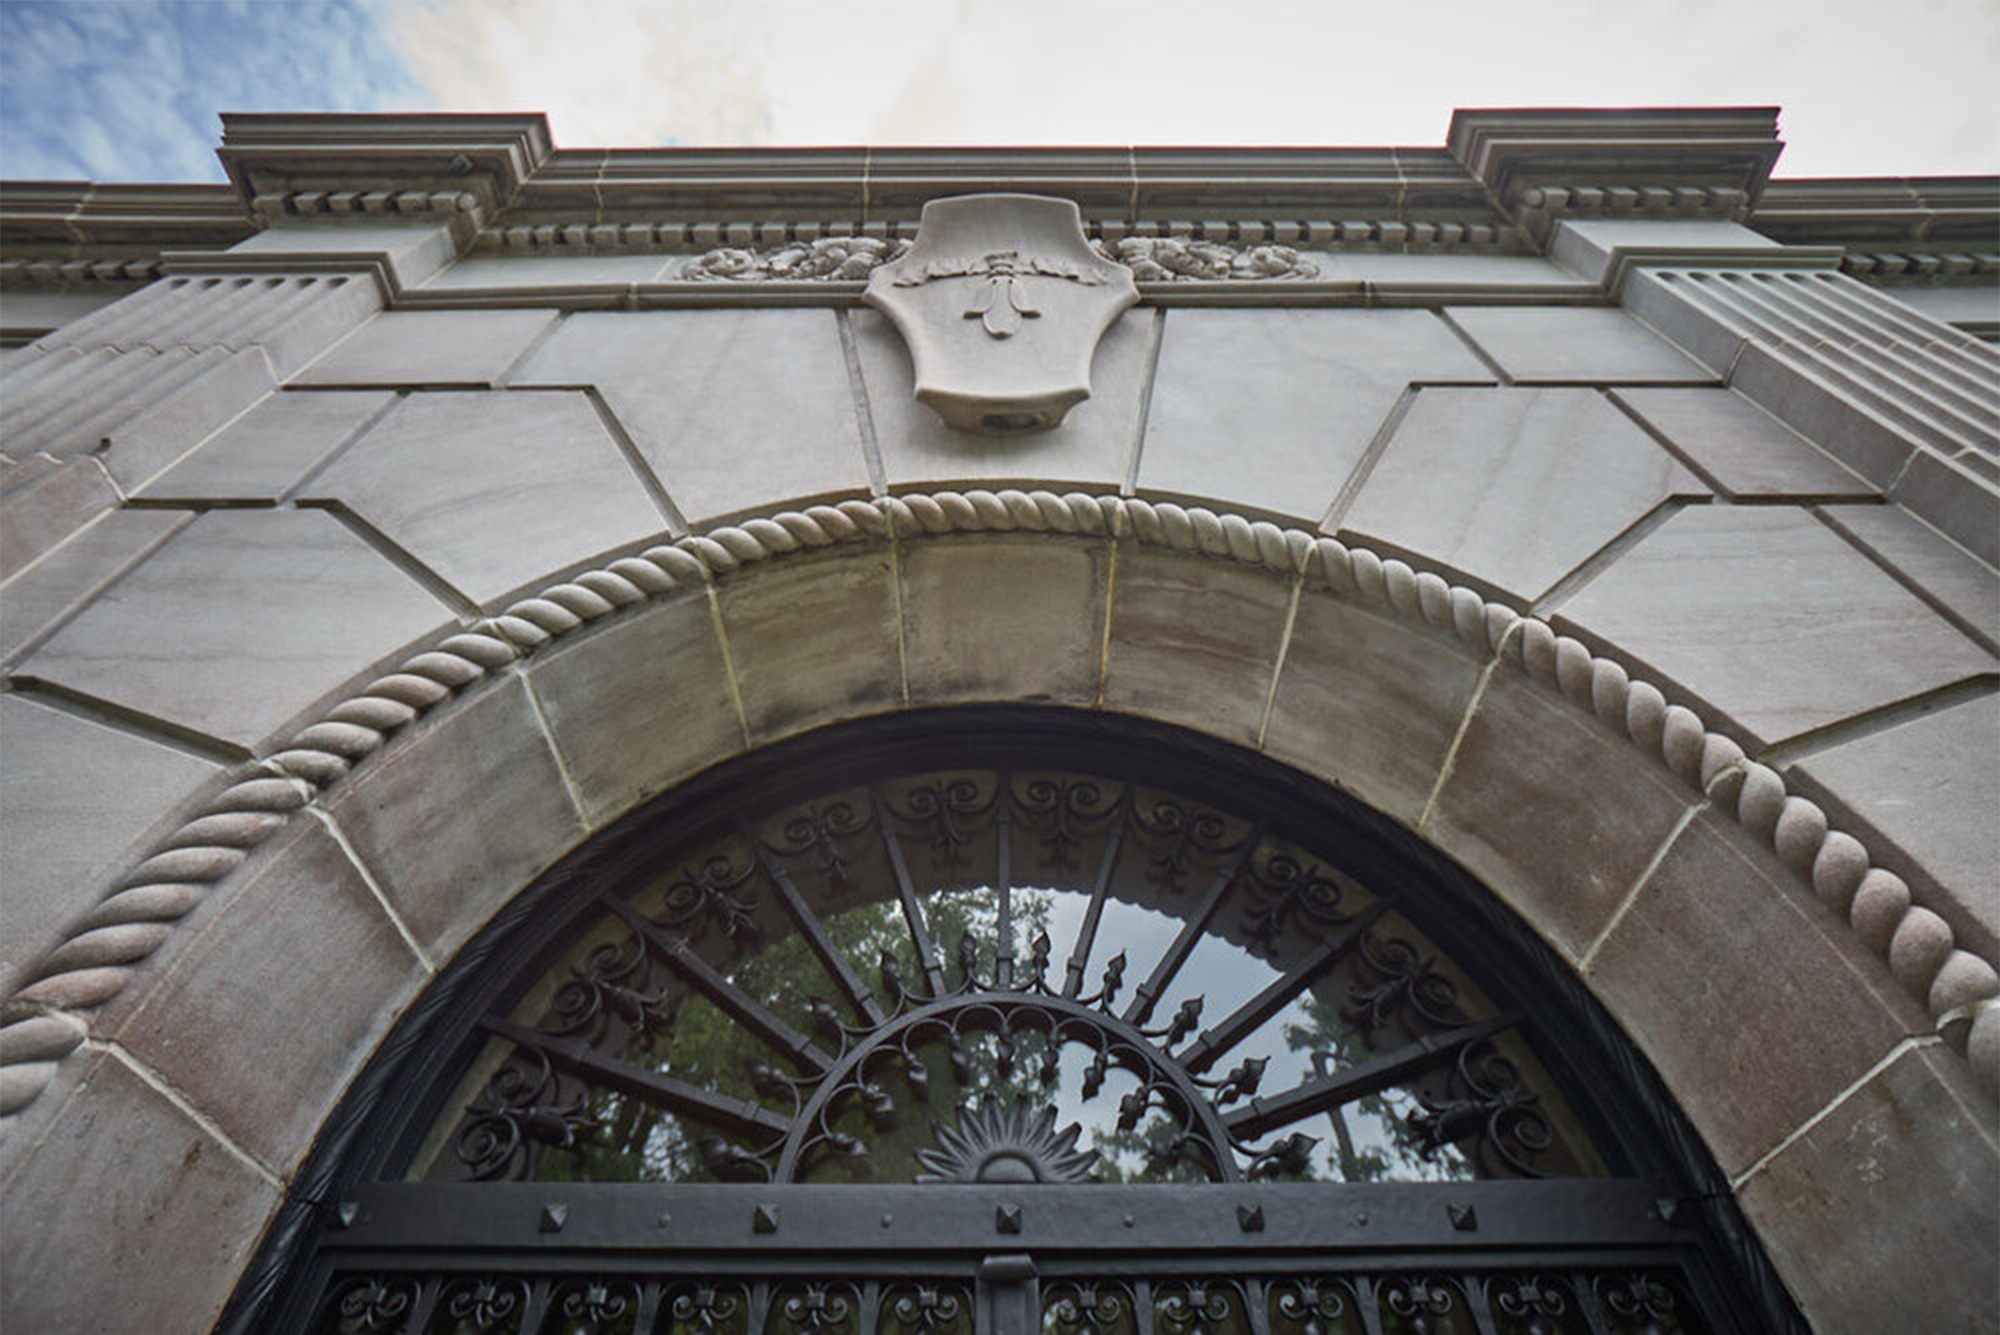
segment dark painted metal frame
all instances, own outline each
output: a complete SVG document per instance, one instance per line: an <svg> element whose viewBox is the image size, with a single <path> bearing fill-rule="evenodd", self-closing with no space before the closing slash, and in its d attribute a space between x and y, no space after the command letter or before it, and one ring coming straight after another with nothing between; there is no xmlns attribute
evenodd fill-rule
<svg viewBox="0 0 2000 1335"><path fill-rule="evenodd" d="M507 905L407 1012L322 1129L217 1328L229 1332L305 1329L336 1254L353 1261L496 1264L524 1270L713 1271L767 1255L785 1267L884 1266L919 1253L969 1275L982 1255L1033 1247L1036 1257L1085 1259L1123 1272L1197 1254L1223 1274L1276 1259L1291 1267L1675 1265L1707 1321L1724 1332L1807 1330L1736 1208L1726 1182L1652 1070L1570 971L1489 891L1404 830L1327 785L1251 752L1164 724L1060 708L1008 706L919 711L821 730L721 765L646 804L591 840ZM470 1051L486 1037L477 1022L514 980L554 962L577 924L603 909L600 891L656 868L663 848L687 848L731 831L747 799L771 810L892 767L949 769L971 765L1065 767L1133 776L1230 810L1253 807L1276 837L1339 852L1339 864L1365 884L1396 887L1399 909L1493 993L1536 1018L1541 1057L1620 1179L1419 1184L1252 1184L1059 1188L481 1183L456 1187L388 1181L436 1117Z"/></svg>

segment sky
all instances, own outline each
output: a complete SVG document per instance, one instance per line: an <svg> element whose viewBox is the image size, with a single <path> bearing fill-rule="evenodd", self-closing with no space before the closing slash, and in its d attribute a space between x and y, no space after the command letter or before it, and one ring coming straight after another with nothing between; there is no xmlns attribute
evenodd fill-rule
<svg viewBox="0 0 2000 1335"><path fill-rule="evenodd" d="M219 111L545 111L560 147L684 145L1283 144L1441 146L1454 106L1756 104L1782 107L1780 177L2000 173L2000 0L1230 0L652 0L0 0L0 178L105 181L218 181Z"/></svg>

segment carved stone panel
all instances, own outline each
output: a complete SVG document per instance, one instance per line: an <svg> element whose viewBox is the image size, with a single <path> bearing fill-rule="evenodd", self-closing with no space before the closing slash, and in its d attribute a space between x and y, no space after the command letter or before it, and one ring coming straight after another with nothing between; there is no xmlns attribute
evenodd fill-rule
<svg viewBox="0 0 2000 1335"><path fill-rule="evenodd" d="M1109 261L1089 244L1073 201L1016 194L987 194L931 201L925 205L917 241L903 256L872 270L863 300L888 315L910 348L915 369L915 396L956 428L995 434L1045 429L1058 425L1071 407L1089 397L1091 359L1099 340L1119 314L1139 300L1130 269Z"/></svg>

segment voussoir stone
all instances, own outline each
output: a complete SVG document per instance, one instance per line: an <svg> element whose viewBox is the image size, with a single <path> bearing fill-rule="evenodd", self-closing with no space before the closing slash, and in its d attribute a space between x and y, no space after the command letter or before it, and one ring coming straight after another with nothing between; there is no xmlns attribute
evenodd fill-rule
<svg viewBox="0 0 2000 1335"><path fill-rule="evenodd" d="M387 391L287 391L274 394L203 442L200 447L144 487L139 494L148 500L274 501L281 498L316 465L350 440L361 427L394 399Z"/></svg>
<svg viewBox="0 0 2000 1335"><path fill-rule="evenodd" d="M1992 1243L2000 1224L2000 1161L1992 1105L1954 1054L1936 1046L1907 1051L1809 1126L1739 1186L1738 1200L1813 1329L1823 1335L1872 1335L1889 1330L1960 1331L1988 1335L2000 1331Z"/></svg>
<svg viewBox="0 0 2000 1335"><path fill-rule="evenodd" d="M901 557L905 651L911 703L934 704L1005 700L1082 705L1092 704L1098 690L1110 554L1104 541L980 536L937 538L908 546Z"/></svg>
<svg viewBox="0 0 2000 1335"><path fill-rule="evenodd" d="M356 673L447 622L447 609L412 579L332 516L317 510L219 510L203 514L97 598L25 660L20 670L70 689L246 747L253 747Z"/></svg>
<svg viewBox="0 0 2000 1335"><path fill-rule="evenodd" d="M111 888L114 876L144 851L144 836L158 827L162 817L221 776L220 767L195 755L48 705L25 693L0 694L0 844L6 850L5 903L6 930L0 933L0 996L14 992L37 957L56 944L63 928L87 912Z"/></svg>
<svg viewBox="0 0 2000 1335"><path fill-rule="evenodd" d="M824 310L735 310L573 314L510 379L513 386L594 386L689 523L697 528L722 517L767 508L771 499L867 493L869 476L836 315Z"/></svg>
<svg viewBox="0 0 2000 1335"><path fill-rule="evenodd" d="M206 1330L212 1327L280 1199L280 1190L114 1057L91 1057L87 1076L62 1104L47 1133L3 1184L6 1208L0 1210L0 1288L5 1290L8 1327L44 1331ZM128 1282L108 1282L108 1275L128 1275Z"/></svg>
<svg viewBox="0 0 2000 1335"><path fill-rule="evenodd" d="M1145 491L1227 499L1241 506L1317 524L1411 382L1492 384L1494 376L1432 312L1412 310L1180 310L1167 311L1137 481ZM1254 453L1255 468L1243 464Z"/></svg>
<svg viewBox="0 0 2000 1335"><path fill-rule="evenodd" d="M1363 542L1378 541L1463 571L1529 601L1669 496L1706 496L1706 487L1600 394L1590 389L1438 388L1419 391L1341 522L1342 531Z"/></svg>
<svg viewBox="0 0 2000 1335"><path fill-rule="evenodd" d="M657 507L584 394L576 391L476 391L412 394L304 488L307 497L341 502L474 601L489 606L559 570L616 547L634 544L665 529L669 518Z"/></svg>
<svg viewBox="0 0 2000 1335"><path fill-rule="evenodd" d="M1609 307L1449 307L1447 314L1516 382L1665 383L1714 384L1716 376L1624 311Z"/></svg>
<svg viewBox="0 0 2000 1335"><path fill-rule="evenodd" d="M1700 506L1682 510L1645 537L1562 607L1561 620L1614 645L1646 676L1675 683L1736 724L1753 741L1766 744L1991 669L1992 657L1807 512L1782 507Z"/></svg>

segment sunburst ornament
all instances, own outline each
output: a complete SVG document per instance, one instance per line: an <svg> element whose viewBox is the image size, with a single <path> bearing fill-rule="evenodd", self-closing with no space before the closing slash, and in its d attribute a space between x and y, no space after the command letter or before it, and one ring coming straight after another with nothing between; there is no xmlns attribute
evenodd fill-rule
<svg viewBox="0 0 2000 1335"><path fill-rule="evenodd" d="M917 1150L917 1159L928 1171L916 1177L919 1184L1001 1183L1016 1184L1091 1182L1098 1155L1075 1147L1082 1128L1076 1123L1057 1131L1055 1107L1046 1105L1037 1113L1025 1096L1017 1096L1010 1108L988 1092L977 1107L960 1107L955 1128L939 1124L933 1128L938 1148Z"/></svg>

